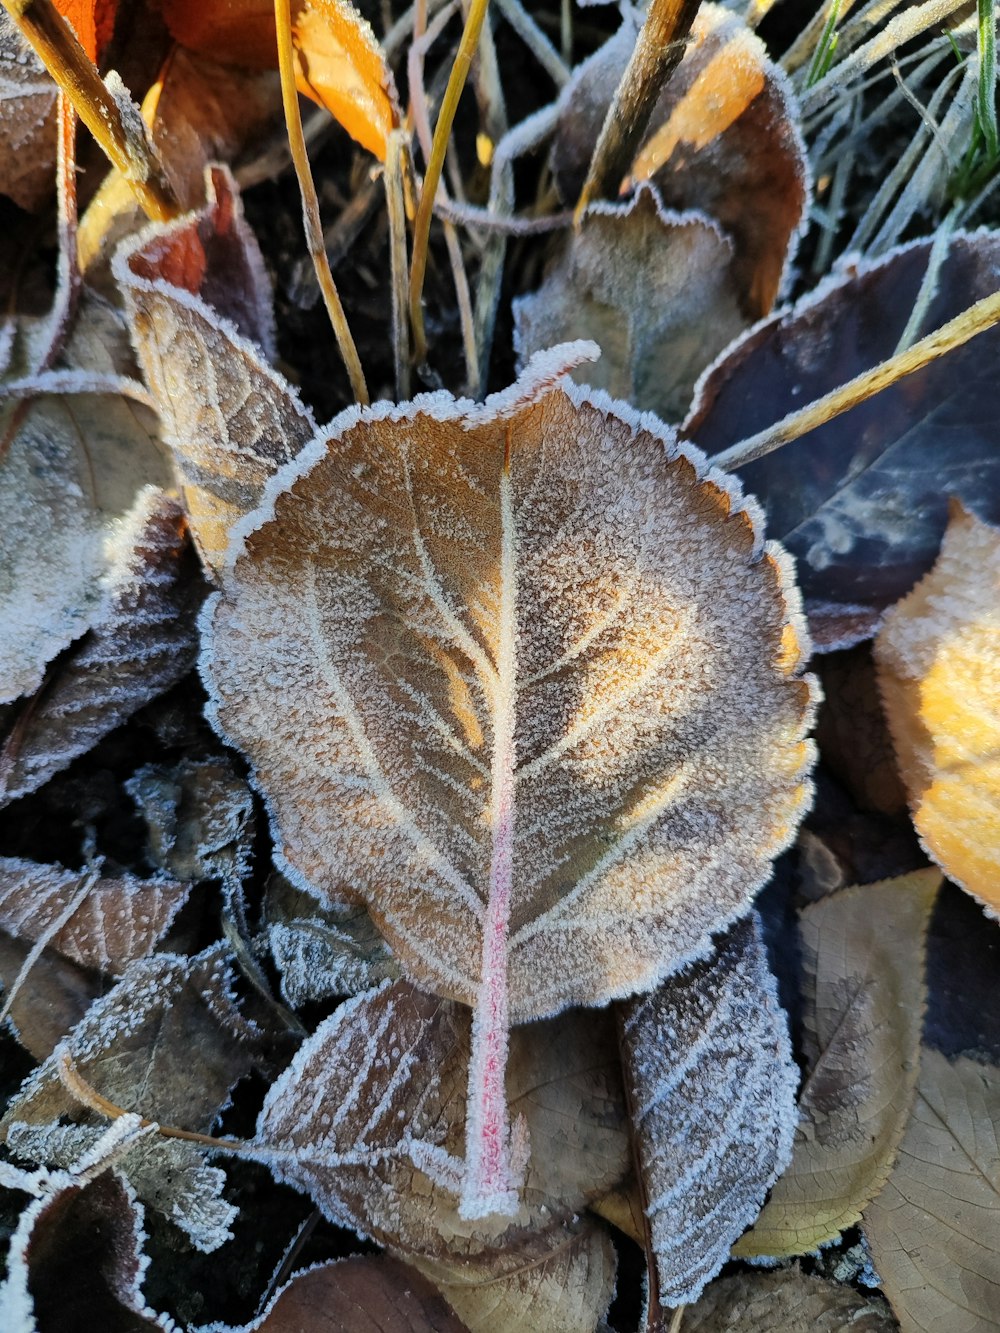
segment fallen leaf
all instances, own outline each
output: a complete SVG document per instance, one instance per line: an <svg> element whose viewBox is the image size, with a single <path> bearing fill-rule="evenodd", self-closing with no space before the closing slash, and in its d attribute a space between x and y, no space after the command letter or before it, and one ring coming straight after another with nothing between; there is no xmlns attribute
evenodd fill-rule
<svg viewBox="0 0 1000 1333"><path fill-rule="evenodd" d="M189 885L163 880L141 880L134 876L92 878L86 874L13 858L0 858L0 928L29 943L44 939L47 947L80 964L111 975L121 973L130 962L149 954L168 929L189 895ZM72 911L75 900L84 894L83 901Z"/></svg>
<svg viewBox="0 0 1000 1333"><path fill-rule="evenodd" d="M1000 1326L1000 1255L996 1245L1000 1183L1000 1069L961 1056L953 1061L924 1047L915 1106L894 1169L884 1189L865 1210L864 1226L885 1291L904 1333L979 1333Z"/></svg>
<svg viewBox="0 0 1000 1333"><path fill-rule="evenodd" d="M126 374L132 362L124 328L116 313L93 298L83 299L63 361L65 369L78 372L81 392L40 395L31 401L0 462L0 703L37 691L52 658L92 628L107 603L121 537L151 503L144 487L168 488L172 483L169 462L160 449L155 419L149 410L122 396L87 391L89 377ZM0 389L0 436L12 426L11 413L24 409L22 398L3 403Z"/></svg>
<svg viewBox="0 0 1000 1333"><path fill-rule="evenodd" d="M51 197L55 189L57 133L56 128L56 86L5 10L0 10L0 163L0 194L6 195L22 208L34 212Z"/></svg>
<svg viewBox="0 0 1000 1333"><path fill-rule="evenodd" d="M31 1074L8 1105L0 1130L13 1151L62 1166L88 1148L100 1134L91 1111L82 1109L60 1080L59 1067L65 1056L91 1087L118 1106L164 1124L210 1132L235 1083L256 1067L265 1067L261 1031L239 1011L232 992L233 973L226 946L216 945L191 958L160 953L132 964L115 987L95 1003L45 1062ZM197 1148L188 1143L153 1138L134 1147L118 1166L141 1198L185 1229L198 1249L212 1250L229 1237L235 1209L220 1197L226 1176L219 1168L205 1165ZM61 1126L60 1116L79 1122Z"/></svg>
<svg viewBox="0 0 1000 1333"><path fill-rule="evenodd" d="M733 279L747 323L768 314L777 297L805 215L809 189L809 171L795 98L782 70L768 59L765 47L740 18L718 5L705 3L699 10L684 57L670 78L650 118L651 128L622 187L652 179L667 208L699 210L714 219L734 241ZM597 135L634 44L634 31L626 20L618 34L590 60L578 66L561 99L561 115L552 152L553 172L562 199L572 205L579 196Z"/></svg>
<svg viewBox="0 0 1000 1333"><path fill-rule="evenodd" d="M103 1333L135 1333L149 1329L160 1333L172 1326L148 1306L141 1289L149 1259L145 1253L144 1213L127 1186L109 1171L92 1180L78 1183L69 1176L52 1181L52 1187L26 1208L11 1239L6 1280L0 1288L0 1321L10 1333L53 1333L88 1333L98 1327Z"/></svg>
<svg viewBox="0 0 1000 1333"><path fill-rule="evenodd" d="M52 950L45 950L24 971L33 952L33 945L0 932L0 979L5 999L10 1001L8 1021L17 1040L37 1061L45 1060L59 1042L83 1017L92 1003L106 988L100 974L71 961ZM17 993L11 998L9 992L17 982Z"/></svg>
<svg viewBox="0 0 1000 1333"><path fill-rule="evenodd" d="M266 900L267 938L279 973L282 997L293 1007L332 996L352 996L379 985L383 980L399 978L399 968L365 908L356 904L321 906L313 895L292 885L283 875L272 875Z"/></svg>
<svg viewBox="0 0 1000 1333"><path fill-rule="evenodd" d="M216 878L235 883L247 876L254 828L252 795L247 784L225 759L185 760L172 767L149 765L140 770L123 785L144 816L149 830L150 860L158 869L182 879L197 881Z"/></svg>
<svg viewBox="0 0 1000 1333"><path fill-rule="evenodd" d="M898 1327L885 1308L841 1283L803 1274L796 1265L773 1273L751 1272L720 1279L711 1284L697 1304L685 1308L682 1323L683 1333L846 1333L890 1333Z"/></svg>
<svg viewBox="0 0 1000 1333"><path fill-rule="evenodd" d="M693 1303L729 1258L730 1246L759 1212L766 1194L791 1154L799 1073L792 1059L785 1015L780 1007L757 920L753 917L732 928L713 957L664 982L654 993L625 1005L622 1035L623 1063L628 1084L637 1156L643 1184L660 1302L669 1306Z"/></svg>
<svg viewBox="0 0 1000 1333"><path fill-rule="evenodd" d="M842 890L808 906L801 915L804 979L804 1043L809 1071L799 1099L799 1122L790 1161L753 1228L732 1248L736 1257L774 1257L810 1253L856 1222L889 1176L913 1103L925 1001L924 965L926 933L941 875L927 869L883 883Z"/></svg>
<svg viewBox="0 0 1000 1333"><path fill-rule="evenodd" d="M591 1211L610 1223L641 1247L645 1245L646 1226L643 1213L642 1198L637 1181L633 1176L621 1186L617 1187L590 1206Z"/></svg>
<svg viewBox="0 0 1000 1333"><path fill-rule="evenodd" d="M165 440L173 451L195 541L211 571L219 571L232 524L259 504L265 484L281 464L294 457L316 429L313 420L290 385L268 365L265 354L273 338L269 295L258 246L243 218L234 181L222 168L212 171L212 196L205 210L166 226L149 229L119 251L113 267L122 291L140 362L157 402Z"/></svg>
<svg viewBox="0 0 1000 1333"><path fill-rule="evenodd" d="M460 1216L456 1198L466 1117L466 1087L471 1019L466 1008L422 994L407 983L397 981L347 1001L304 1042L292 1064L270 1088L259 1118L254 1149L279 1179L307 1192L327 1218L377 1239L408 1257L469 1260L485 1253L501 1265L500 1251L524 1235L570 1217L622 1179L628 1169L628 1142L616 1045L608 1015L574 1013L513 1030L506 1086L513 1113L522 1115L532 1150L516 1216L467 1221Z"/></svg>
<svg viewBox="0 0 1000 1333"><path fill-rule="evenodd" d="M370 25L350 0L292 0L291 25L297 90L326 108L357 142L384 162L388 134L402 123L392 72ZM226 0L226 4L203 0L162 0L161 9L174 37L184 45L217 59L221 52L232 64L273 68L278 63L273 4L268 0Z"/></svg>
<svg viewBox="0 0 1000 1333"><path fill-rule="evenodd" d="M412 1268L387 1255L365 1255L324 1263L298 1274L282 1288L259 1318L237 1329L218 1326L217 1333L318 1333L422 1333L466 1333L466 1328L431 1283Z"/></svg>
<svg viewBox="0 0 1000 1333"><path fill-rule="evenodd" d="M833 647L846 647L870 635L878 621L856 617L858 605L881 610L899 599L933 564L947 520L949 496L955 495L983 520L1000 523L1000 458L995 447L995 366L1000 349L1000 332L993 329L786 447L740 469L741 481L763 502L771 534L791 549L818 642L824 643L823 622L837 621ZM894 354L925 276L932 240L904 245L878 261L848 261L839 276L741 338L705 377L683 432L712 455L768 426ZM930 332L997 289L1000 241L994 232L955 233L917 336ZM855 630L840 615L844 607L854 612Z"/></svg>
<svg viewBox="0 0 1000 1333"><path fill-rule="evenodd" d="M705 213L666 213L648 185L622 206L600 203L589 206L537 291L514 302L517 352L523 361L544 348L575 338L591 338L603 349L600 362L574 370L574 380L600 388L671 421L685 416L697 376L745 326L730 271L732 244Z"/></svg>
<svg viewBox="0 0 1000 1333"><path fill-rule="evenodd" d="M795 602L778 549L762 543L739 490L677 447L658 422L567 385L560 375L590 349L578 343L536 359L514 388L479 406L442 395L342 414L276 481L205 620L203 667L218 731L249 755L276 819L280 867L322 896L338 900L346 884L368 907L408 976L475 1009L464 1210L472 1217L514 1206L502 1083L508 1024L645 989L707 949L711 932L746 912L774 857L789 842L809 795L811 684L804 678Z"/></svg>
<svg viewBox="0 0 1000 1333"><path fill-rule="evenodd" d="M888 613L875 645L879 685L916 828L924 847L950 878L976 897L991 916L1000 917L1000 588L1000 528L991 527L956 503L935 566L913 591Z"/></svg>
<svg viewBox="0 0 1000 1333"><path fill-rule="evenodd" d="M173 686L192 668L197 650L196 613L205 588L184 557L190 555L184 518L176 502L152 486L141 492L131 512L120 522L102 581L103 601L92 617L89 632L54 669L39 694L25 703L14 719L0 754L0 807L38 788L144 706Z"/></svg>
<svg viewBox="0 0 1000 1333"><path fill-rule="evenodd" d="M615 1293L616 1253L606 1231L591 1219L551 1229L507 1247L500 1253L462 1263L417 1259L414 1265L432 1281L461 1318L470 1333L520 1333L528 1327L535 1333L592 1333L606 1314Z"/></svg>

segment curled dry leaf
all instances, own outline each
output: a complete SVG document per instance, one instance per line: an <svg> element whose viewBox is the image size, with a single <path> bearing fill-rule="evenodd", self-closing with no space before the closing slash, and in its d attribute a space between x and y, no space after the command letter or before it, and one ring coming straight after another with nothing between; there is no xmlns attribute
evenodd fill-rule
<svg viewBox="0 0 1000 1333"><path fill-rule="evenodd" d="M308 1192L326 1216L413 1257L466 1260L486 1254L501 1262L498 1252L525 1234L569 1217L621 1180L628 1168L628 1142L617 1051L609 1015L571 1012L549 1022L527 1025L513 1031L506 1086L513 1112L523 1117L532 1150L516 1216L468 1222L460 1217L453 1193L460 1176L470 1044L470 1015L464 1007L428 996L403 981L382 986L345 1003L303 1044L292 1064L270 1089L260 1115L255 1143L277 1177Z"/></svg>
<svg viewBox="0 0 1000 1333"><path fill-rule="evenodd" d="M173 451L195 541L210 570L218 570L232 524L258 504L265 484L281 464L294 457L316 429L311 417L288 382L268 365L265 355L274 343L267 277L256 241L244 220L234 181L223 168L212 169L210 201L204 210L166 226L149 228L117 253L113 268L124 295L131 332L142 367L157 403L165 439Z"/></svg>
<svg viewBox="0 0 1000 1333"><path fill-rule="evenodd" d="M913 1113L887 1186L865 1210L864 1226L886 1294L904 1333L980 1333L1000 1327L1000 1255L996 1242L1000 1226L1000 1069L961 1056L953 1061L926 1047L921 1054L921 1070Z"/></svg>
<svg viewBox="0 0 1000 1333"><path fill-rule="evenodd" d="M733 1248L739 1257L782 1256L811 1252L859 1220L863 1209L887 1180L910 1114L916 1080L925 1001L924 960L930 913L942 879L938 871L926 870L881 883L842 890L806 907L801 918L804 977L804 1046L810 1069L799 1099L799 1120L791 1161L753 1228Z"/></svg>
<svg viewBox="0 0 1000 1333"><path fill-rule="evenodd" d="M149 1261L145 1253L144 1211L124 1182L108 1171L93 1180L77 1182L69 1176L53 1181L53 1187L26 1208L11 1239L6 1280L0 1287L0 1324L12 1333L58 1330L62 1333L83 1333L90 1329L139 1333L142 1329L166 1333L175 1326L150 1308L142 1293L142 1281Z"/></svg>
<svg viewBox="0 0 1000 1333"><path fill-rule="evenodd" d="M247 524L205 623L204 669L217 728L248 754L276 819L283 869L322 895L339 899L344 885L365 902L407 974L422 985L474 1007L464 1212L470 1217L517 1208L503 1093L508 1024L644 989L708 949L711 932L744 913L809 799L811 684L804 677L795 598L779 549L762 541L738 488L677 446L658 421L569 386L560 376L592 348L579 343L538 358L513 388L479 406L439 395L342 414L270 487L264 508Z"/></svg>
<svg viewBox="0 0 1000 1333"><path fill-rule="evenodd" d="M370 24L349 0L291 0L291 23L296 84L300 92L326 108L356 141L384 162L388 135L401 124L401 114L392 73ZM217 58L221 52L232 64L272 68L278 64L273 0L162 0L161 9L174 37L188 47Z"/></svg>
<svg viewBox="0 0 1000 1333"><path fill-rule="evenodd" d="M825 643L824 622L833 625L832 647L846 647L872 635L878 617L860 615L859 608L881 610L898 600L933 564L947 520L950 494L987 522L1000 523L1000 461L995 438L996 363L1000 350L1000 331L993 329L795 442L741 469L742 482L764 503L770 532L794 553L812 627ZM894 354L927 272L932 240L905 245L877 262L848 261L845 270L788 310L776 315L736 343L706 376L684 431L711 455L765 428ZM1000 239L994 231L953 235L917 336L932 331L997 289Z"/></svg>
<svg viewBox="0 0 1000 1333"><path fill-rule="evenodd" d="M847 1333L892 1333L898 1326L883 1306L868 1299L844 1284L806 1275L794 1266L773 1273L749 1272L721 1279L711 1284L697 1304L685 1308L681 1327L684 1333Z"/></svg>
<svg viewBox="0 0 1000 1333"><path fill-rule="evenodd" d="M253 829L253 804L250 789L226 759L186 760L172 767L146 766L125 783L125 789L142 812L149 830L149 856L153 865L169 874L194 881L216 878L234 882L244 877L248 870Z"/></svg>
<svg viewBox="0 0 1000 1333"><path fill-rule="evenodd" d="M7 195L23 208L34 212L54 193L56 168L56 111L57 89L38 58L21 36L15 24L5 10L0 9L0 194Z"/></svg>
<svg viewBox="0 0 1000 1333"><path fill-rule="evenodd" d="M103 582L104 601L93 617L89 632L53 670L40 692L21 707L0 750L0 807L38 788L141 708L177 683L193 666L197 649L195 614L204 594L204 585L192 568L185 521L177 502L151 486L140 494L132 511L119 525Z"/></svg>
<svg viewBox="0 0 1000 1333"><path fill-rule="evenodd" d="M321 906L313 895L292 885L285 877L275 873L269 883L266 904L268 942L281 977L281 993L292 1007L332 996L352 996L379 985L383 980L399 978L399 968L367 911L357 904Z"/></svg>
<svg viewBox="0 0 1000 1333"><path fill-rule="evenodd" d="M528 1327L535 1333L593 1333L607 1312L614 1295L617 1261L614 1247L605 1230L593 1218L556 1227L523 1239L499 1253L462 1262L415 1259L415 1266L431 1279L460 1317L470 1333L520 1333Z"/></svg>
<svg viewBox="0 0 1000 1333"><path fill-rule="evenodd" d="M647 185L627 205L594 204L587 209L538 291L514 303L518 352L524 360L544 348L575 338L592 338L602 349L601 360L573 372L576 380L610 392L668 420L679 420L686 413L697 376L745 326L730 271L732 244L710 218L700 213L666 213Z"/></svg>
<svg viewBox="0 0 1000 1333"><path fill-rule="evenodd" d="M780 1007L756 917L734 926L713 958L696 964L642 999L629 1002L624 1011L622 1046L639 1167L642 1176L660 1302L670 1306L692 1303L729 1258L730 1245L756 1216L773 1181L789 1159L793 1139L798 1070L791 1057L786 1018Z"/></svg>
<svg viewBox="0 0 1000 1333"><path fill-rule="evenodd" d="M111 975L122 973L130 962L149 954L168 929L189 895L189 885L163 880L144 881L130 875L119 878L97 878L88 883L88 875L14 858L0 858L0 928L29 943L44 939L49 948L78 963ZM84 889L87 895L73 911L74 902Z"/></svg>
<svg viewBox="0 0 1000 1333"><path fill-rule="evenodd" d="M652 179L668 209L696 209L716 220L733 240L732 280L748 323L767 314L775 302L804 217L809 188L809 169L798 123L799 111L786 77L742 20L719 5L705 3L694 20L690 43L650 118L651 130L633 165L626 185ZM634 32L627 20L619 34L578 70L564 92L552 161L557 186L565 203L574 204L580 192L600 126L634 45Z"/></svg>
<svg viewBox="0 0 1000 1333"><path fill-rule="evenodd" d="M88 391L88 376L126 374L133 364L125 332L118 315L95 299L83 300L64 360L65 368L77 372L80 392L38 396L25 408L23 398L4 401L0 384L0 438L16 424L15 413L24 413L0 459L0 703L37 690L49 661L93 626L107 604L129 534L138 527L151 502L145 487L168 488L172 481L169 464L160 447L153 413L125 397Z"/></svg>
<svg viewBox="0 0 1000 1333"><path fill-rule="evenodd" d="M215 1333L333 1333L444 1333L467 1333L466 1327L431 1283L412 1268L387 1255L366 1255L320 1264L295 1276L274 1298L260 1317L238 1329L216 1327Z"/></svg>
<svg viewBox="0 0 1000 1333"><path fill-rule="evenodd" d="M956 503L934 569L888 615L875 643L878 681L917 832L928 852L953 881L974 895L993 917L1000 917L1000 559L1000 529L987 525Z"/></svg>
<svg viewBox="0 0 1000 1333"><path fill-rule="evenodd" d="M233 996L233 971L225 946L215 946L192 958L159 954L132 964L115 987L95 1004L53 1053L25 1082L0 1123L6 1143L18 1154L64 1166L100 1136L93 1112L83 1110L59 1078L60 1063L66 1056L90 1086L117 1105L165 1124L209 1132L238 1080L263 1063L260 1031L240 1013ZM132 1148L119 1167L141 1198L184 1228L197 1248L211 1251L227 1239L236 1210L220 1197L225 1178L220 1168L205 1166L193 1145L153 1137ZM69 1117L78 1124L60 1125L59 1117Z"/></svg>

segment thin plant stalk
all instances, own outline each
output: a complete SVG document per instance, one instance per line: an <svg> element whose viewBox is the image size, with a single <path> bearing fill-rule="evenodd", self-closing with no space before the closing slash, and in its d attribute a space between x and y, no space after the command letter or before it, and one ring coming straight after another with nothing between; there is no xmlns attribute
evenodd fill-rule
<svg viewBox="0 0 1000 1333"><path fill-rule="evenodd" d="M406 217L403 184L405 137L403 131L392 131L388 137L384 177L389 232L392 310L392 330L396 396L401 401L410 398L410 380L409 333L407 303L407 278Z"/></svg>
<svg viewBox="0 0 1000 1333"><path fill-rule="evenodd" d="M996 105L996 18L994 0L978 0L978 30L979 76L977 102L978 123L984 137L988 155L994 161L1000 154L1000 142L998 136Z"/></svg>
<svg viewBox="0 0 1000 1333"><path fill-rule="evenodd" d="M317 196L308 159L295 81L291 28L290 0L274 0L281 88L289 145L302 199L303 221L308 251L356 401L365 406L370 401L362 367L333 278L326 252Z"/></svg>
<svg viewBox="0 0 1000 1333"><path fill-rule="evenodd" d="M123 111L71 29L50 0L1 0L4 6L24 37L32 47L106 155L128 184L146 215L153 221L166 222L179 215L180 207L156 157L137 112L134 117L123 115Z"/></svg>
<svg viewBox="0 0 1000 1333"><path fill-rule="evenodd" d="M411 267L409 300L415 359L420 363L426 360L427 350L422 308L422 296L428 255L429 233L435 200L445 160L447 146L457 109L479 41L489 0L471 0L458 51L453 64L435 128L432 145L416 214Z"/></svg>
<svg viewBox="0 0 1000 1333"><path fill-rule="evenodd" d="M575 212L578 223L588 204L596 199L616 197L621 183L631 165L663 86L683 57L686 42L701 0L653 0L628 64L605 118Z"/></svg>
<svg viewBox="0 0 1000 1333"><path fill-rule="evenodd" d="M917 371L1000 322L1000 291L977 302L950 321L901 352L764 430L733 445L712 458L713 465L727 471L733 471L759 459L815 429Z"/></svg>

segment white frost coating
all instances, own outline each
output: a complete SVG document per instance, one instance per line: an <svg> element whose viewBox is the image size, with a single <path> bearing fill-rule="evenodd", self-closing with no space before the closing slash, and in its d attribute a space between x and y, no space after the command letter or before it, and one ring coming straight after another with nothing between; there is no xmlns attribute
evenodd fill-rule
<svg viewBox="0 0 1000 1333"><path fill-rule="evenodd" d="M797 1119L795 1097L799 1076L755 915L727 936L715 957L672 980L628 1010L623 1037L626 1071L632 1088L639 1159L644 1177L661 1298L668 1305L692 1304L729 1257L730 1245L756 1216L772 1183L790 1159Z"/></svg>

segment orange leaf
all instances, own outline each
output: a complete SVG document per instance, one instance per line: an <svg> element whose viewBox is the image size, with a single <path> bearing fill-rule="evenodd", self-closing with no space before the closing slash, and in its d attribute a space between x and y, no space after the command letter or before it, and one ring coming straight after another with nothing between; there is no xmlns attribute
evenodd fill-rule
<svg viewBox="0 0 1000 1333"><path fill-rule="evenodd" d="M357 142L384 161L387 134L400 123L400 112L392 75L372 28L349 0L298 0L292 6L292 30L298 91L327 108ZM172 34L183 45L222 61L258 68L277 67L277 50L272 0L164 0L163 15Z"/></svg>
<svg viewBox="0 0 1000 1333"><path fill-rule="evenodd" d="M56 8L72 25L81 44L95 63L111 37L119 0L55 0Z"/></svg>

